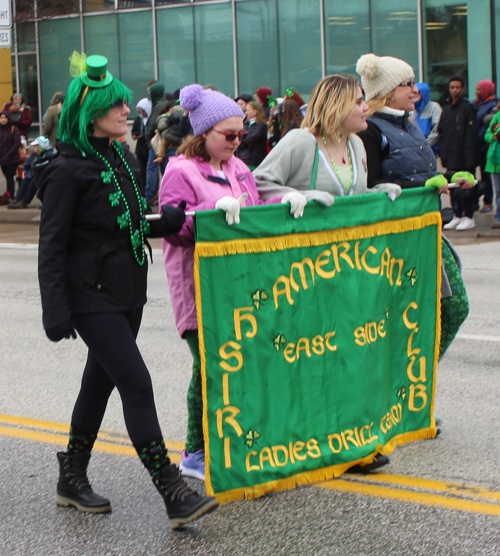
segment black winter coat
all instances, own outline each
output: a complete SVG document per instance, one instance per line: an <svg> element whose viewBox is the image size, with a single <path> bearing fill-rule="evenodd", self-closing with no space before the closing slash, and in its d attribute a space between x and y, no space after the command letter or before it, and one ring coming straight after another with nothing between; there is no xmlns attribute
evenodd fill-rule
<svg viewBox="0 0 500 556"><path fill-rule="evenodd" d="M72 315L96 313L129 312L142 307L146 302L147 270L147 259L141 267L136 260L132 249L129 228L120 229L116 219L124 213L121 204L112 208L108 195L115 192L114 183L105 184L101 173L107 170L104 162L95 156L83 156L80 150L73 145L57 141L58 154L41 174L38 195L43 202L41 215L38 271L42 302L44 328L49 329L70 319ZM135 227L139 226L140 208L129 173L107 139L90 137L91 143L110 163L115 170ZM140 171L136 159L125 146L125 159L138 184Z"/></svg>
<svg viewBox="0 0 500 556"><path fill-rule="evenodd" d="M151 141L155 135L157 128L157 121L158 117L166 112L166 106L168 102L166 99L164 99L153 105L151 113L148 119L146 138L148 144L148 148L152 147L151 146Z"/></svg>
<svg viewBox="0 0 500 556"><path fill-rule="evenodd" d="M19 149L21 145L21 135L19 129L13 125L11 118L9 113L3 112L8 118L8 123L4 125L0 125L0 165L17 164L20 162Z"/></svg>
<svg viewBox="0 0 500 556"><path fill-rule="evenodd" d="M471 170L477 167L478 163L478 144L479 140L478 135L479 131L478 124L474 108L465 97L460 97L455 104L448 103L443 110L438 126L439 144L439 153L443 166L450 170Z"/></svg>
<svg viewBox="0 0 500 556"><path fill-rule="evenodd" d="M258 124L256 123L250 124L245 123L245 128L248 132L248 136L244 139L235 153L235 155L245 162L249 166L258 167L267 155L267 125L264 123Z"/></svg>
<svg viewBox="0 0 500 556"><path fill-rule="evenodd" d="M142 116L138 115L134 120L132 127L131 134L134 136L140 136L136 143L135 153L138 158L148 158L149 154L149 148L148 143L146 137L146 133L147 125L148 124L144 125Z"/></svg>

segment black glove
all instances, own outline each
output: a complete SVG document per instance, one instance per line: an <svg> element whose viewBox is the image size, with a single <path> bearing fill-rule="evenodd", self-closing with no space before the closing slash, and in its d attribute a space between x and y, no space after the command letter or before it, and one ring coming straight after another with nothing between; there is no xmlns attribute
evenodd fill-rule
<svg viewBox="0 0 500 556"><path fill-rule="evenodd" d="M163 237L177 233L181 230L186 218L184 211L186 207L186 202L182 201L177 208L171 205L161 205L162 215L160 221L160 226L161 236Z"/></svg>
<svg viewBox="0 0 500 556"><path fill-rule="evenodd" d="M54 342L58 342L64 338L68 339L71 337L74 339L78 338L73 325L70 320L69 320L54 327L45 330L47 336L50 340Z"/></svg>

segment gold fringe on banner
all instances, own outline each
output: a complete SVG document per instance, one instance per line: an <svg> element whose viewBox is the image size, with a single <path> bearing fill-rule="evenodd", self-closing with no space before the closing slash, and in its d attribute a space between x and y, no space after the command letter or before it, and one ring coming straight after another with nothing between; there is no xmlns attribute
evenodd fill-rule
<svg viewBox="0 0 500 556"><path fill-rule="evenodd" d="M368 225L316 232L312 232L253 239L238 239L219 242L202 242L196 244L196 251L200 257L213 257L238 254L258 253L283 250L293 248L319 246L327 243L369 238L421 229L431 225L437 225L441 223L441 216L439 212L432 212L421 216L411 217L399 220L384 221Z"/></svg>
<svg viewBox="0 0 500 556"><path fill-rule="evenodd" d="M372 462L377 454L381 453L387 455L393 452L396 447L412 441L434 438L436 433L435 427L432 427L402 434L392 439L384 446L379 445L374 453L362 459L319 469L298 474L286 478L268 482L261 484L232 490L219 493L214 493L210 484L210 491L207 481L207 494L215 496L220 504L236 501L256 499L263 496L269 492L292 490L298 486L303 486L318 483L340 477L344 473L350 468L358 464L368 464Z"/></svg>
<svg viewBox="0 0 500 556"><path fill-rule="evenodd" d="M199 268L199 254L195 249L194 263L195 295L198 325L199 345L201 367L202 388L203 408L203 423L202 421L205 449L205 471L206 492L213 492L210 475L210 447L209 438L208 415L207 385L206 368L206 353L203 329L202 307L201 298L201 292Z"/></svg>

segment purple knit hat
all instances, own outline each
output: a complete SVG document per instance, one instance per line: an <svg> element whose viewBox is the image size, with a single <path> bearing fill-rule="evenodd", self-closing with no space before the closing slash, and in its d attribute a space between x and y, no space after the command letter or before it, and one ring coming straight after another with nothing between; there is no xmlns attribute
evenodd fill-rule
<svg viewBox="0 0 500 556"><path fill-rule="evenodd" d="M204 89L200 84L192 84L181 89L179 98L181 107L185 110L189 111L189 117L193 130L195 136L198 136L212 128L213 126L227 118L235 116L244 117L242 110L235 101L222 93L208 89Z"/></svg>

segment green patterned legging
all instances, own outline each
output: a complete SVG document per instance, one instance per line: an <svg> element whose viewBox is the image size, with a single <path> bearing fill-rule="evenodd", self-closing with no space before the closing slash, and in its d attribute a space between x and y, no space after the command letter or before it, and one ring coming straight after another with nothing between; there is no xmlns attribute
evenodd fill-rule
<svg viewBox="0 0 500 556"><path fill-rule="evenodd" d="M460 327L467 317L469 310L469 305L465 286L458 267L451 251L446 243L442 240L442 257L445 269L453 293L453 297L441 298L441 327L440 360L456 335Z"/></svg>
<svg viewBox="0 0 500 556"><path fill-rule="evenodd" d="M203 404L201 374L201 362L199 352L199 339L197 330L186 331L184 336L190 348L193 358L193 369L192 376L187 395L188 421L187 436L185 448L187 452L192 453L204 448L203 427Z"/></svg>

